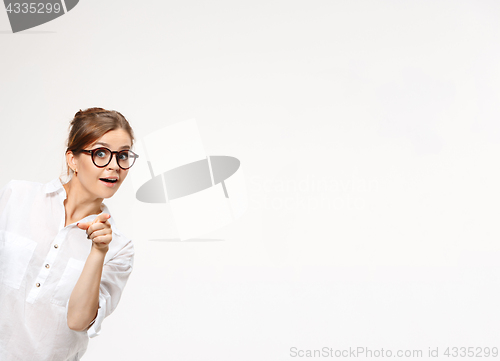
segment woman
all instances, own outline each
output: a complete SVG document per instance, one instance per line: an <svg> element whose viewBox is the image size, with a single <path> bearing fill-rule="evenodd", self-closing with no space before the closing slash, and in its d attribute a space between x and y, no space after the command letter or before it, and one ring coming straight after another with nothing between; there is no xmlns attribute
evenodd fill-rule
<svg viewBox="0 0 500 361"><path fill-rule="evenodd" d="M71 122L66 154L67 174L70 180L65 183L58 177L46 184L24 181L12 180L0 190L0 360L27 360L48 361L79 360L86 350L89 338L99 335L102 321L116 308L133 266L134 250L132 242L118 230L103 199L112 197L121 185L138 156L131 151L134 139L133 131L128 122L120 113L99 108L91 108L77 113Z"/></svg>

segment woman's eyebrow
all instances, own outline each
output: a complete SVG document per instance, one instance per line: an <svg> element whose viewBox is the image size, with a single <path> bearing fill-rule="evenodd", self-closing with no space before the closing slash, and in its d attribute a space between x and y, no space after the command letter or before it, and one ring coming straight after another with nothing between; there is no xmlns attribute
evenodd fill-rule
<svg viewBox="0 0 500 361"><path fill-rule="evenodd" d="M103 145L107 147L110 147L110 145L106 143L102 142L96 142L95 145L99 144ZM130 149L130 146L128 145L124 145L126 146L122 146L121 148L118 149Z"/></svg>

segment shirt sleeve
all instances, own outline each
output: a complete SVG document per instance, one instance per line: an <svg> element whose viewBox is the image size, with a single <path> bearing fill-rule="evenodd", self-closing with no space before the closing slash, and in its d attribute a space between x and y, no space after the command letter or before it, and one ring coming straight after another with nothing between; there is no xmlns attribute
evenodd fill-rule
<svg viewBox="0 0 500 361"><path fill-rule="evenodd" d="M103 269L100 286L99 303L98 312L96 317L87 330L87 334L91 338L99 335L103 320L113 312L117 306L126 283L132 271L134 259L134 247L130 240L116 256L103 265Z"/></svg>
<svg viewBox="0 0 500 361"><path fill-rule="evenodd" d="M12 193L12 180L5 185L0 189L0 218L1 218L6 208Z"/></svg>

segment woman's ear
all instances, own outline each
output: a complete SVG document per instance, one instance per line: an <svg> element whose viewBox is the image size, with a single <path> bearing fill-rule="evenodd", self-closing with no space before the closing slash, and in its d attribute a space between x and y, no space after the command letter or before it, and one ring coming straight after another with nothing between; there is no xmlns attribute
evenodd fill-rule
<svg viewBox="0 0 500 361"><path fill-rule="evenodd" d="M67 151L66 156L66 161L69 167L74 171L77 167L76 160L74 155L72 151Z"/></svg>

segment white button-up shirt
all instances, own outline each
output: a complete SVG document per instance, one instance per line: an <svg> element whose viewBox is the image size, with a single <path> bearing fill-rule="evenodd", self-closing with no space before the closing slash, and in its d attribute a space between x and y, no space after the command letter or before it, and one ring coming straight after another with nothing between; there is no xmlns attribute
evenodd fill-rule
<svg viewBox="0 0 500 361"><path fill-rule="evenodd" d="M52 361L79 360L86 350L89 338L99 335L102 321L116 308L133 266L134 252L132 241L119 232L111 216L109 220L112 230L112 240L105 258L100 286L98 315L89 328L82 332L71 330L67 324L67 307L71 293L78 280L91 249L92 241L87 238L86 231L77 227L76 223L93 221L98 215L91 215L65 227L65 209L63 201L68 197L60 179L56 178L45 184L35 182L12 180L0 190L0 360L11 361L23 360ZM106 205L101 203L102 212L110 214Z"/></svg>

